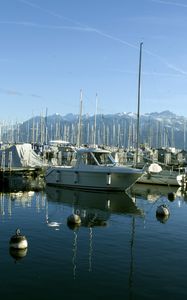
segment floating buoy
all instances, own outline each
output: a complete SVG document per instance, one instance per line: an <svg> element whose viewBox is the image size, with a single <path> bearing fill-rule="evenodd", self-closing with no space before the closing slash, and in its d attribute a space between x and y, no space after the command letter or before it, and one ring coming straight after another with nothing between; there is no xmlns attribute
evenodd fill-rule
<svg viewBox="0 0 187 300"><path fill-rule="evenodd" d="M175 198L175 193L171 192L169 192L168 195L168 200L173 201Z"/></svg>
<svg viewBox="0 0 187 300"><path fill-rule="evenodd" d="M10 248L9 251L10 255L16 260L14 261L18 261L24 258L27 254L28 249L27 248L25 249L20 249Z"/></svg>
<svg viewBox="0 0 187 300"><path fill-rule="evenodd" d="M10 242L9 241L10 248L19 249L26 249L28 247L28 243L26 237L23 235L21 235L20 230L21 229L16 229L16 234L11 237Z"/></svg>
<svg viewBox="0 0 187 300"><path fill-rule="evenodd" d="M158 206L156 212L157 215L162 216L169 216L170 213L168 208L165 204L161 204L163 205Z"/></svg>
<svg viewBox="0 0 187 300"><path fill-rule="evenodd" d="M79 215L75 214L71 214L68 218L67 220L68 224L74 224L78 225L81 224L81 219Z"/></svg>
<svg viewBox="0 0 187 300"><path fill-rule="evenodd" d="M156 215L157 220L164 224L165 223L166 223L169 218L169 215Z"/></svg>

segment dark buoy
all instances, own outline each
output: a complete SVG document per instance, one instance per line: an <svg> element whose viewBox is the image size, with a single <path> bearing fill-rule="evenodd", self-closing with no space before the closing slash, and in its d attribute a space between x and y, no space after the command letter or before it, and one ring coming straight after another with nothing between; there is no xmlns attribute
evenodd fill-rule
<svg viewBox="0 0 187 300"><path fill-rule="evenodd" d="M163 205L158 206L156 211L156 215L159 216L169 216L170 213L168 208L165 204L161 204Z"/></svg>
<svg viewBox="0 0 187 300"><path fill-rule="evenodd" d="M164 216L160 215L156 215L156 217L159 222L164 224L165 223L166 223L169 218L169 215L165 216L167 215Z"/></svg>
<svg viewBox="0 0 187 300"><path fill-rule="evenodd" d="M165 223L169 218L170 213L168 208L165 204L161 204L163 205L158 206L156 211L156 215L157 221L158 219L161 223Z"/></svg>
<svg viewBox="0 0 187 300"><path fill-rule="evenodd" d="M23 235L21 235L20 230L21 229L16 229L16 234L12 236L9 242L9 244L10 248L17 249L26 249L28 247L28 243L26 237Z"/></svg>
<svg viewBox="0 0 187 300"><path fill-rule="evenodd" d="M171 192L169 192L168 195L168 200L173 201L175 200L175 193Z"/></svg>

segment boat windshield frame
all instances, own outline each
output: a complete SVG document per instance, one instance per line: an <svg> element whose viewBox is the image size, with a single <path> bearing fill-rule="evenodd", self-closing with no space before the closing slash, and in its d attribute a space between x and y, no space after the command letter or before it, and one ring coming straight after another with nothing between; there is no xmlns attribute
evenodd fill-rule
<svg viewBox="0 0 187 300"><path fill-rule="evenodd" d="M85 151L81 151L80 156L80 162L85 165L100 166L112 166L116 165L116 163L114 159L110 153L111 152L105 151L98 151L100 150L93 151L89 151L86 149Z"/></svg>

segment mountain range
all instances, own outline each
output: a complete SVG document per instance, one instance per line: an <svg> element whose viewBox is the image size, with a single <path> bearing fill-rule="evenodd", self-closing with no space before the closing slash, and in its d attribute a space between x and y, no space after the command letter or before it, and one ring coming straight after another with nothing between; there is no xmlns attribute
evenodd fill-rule
<svg viewBox="0 0 187 300"><path fill-rule="evenodd" d="M46 144L51 140L67 140L73 144L77 144L78 139L80 144L94 144L116 146L128 148L136 146L137 136L137 116L135 113L127 112L112 114L99 114L95 116L83 115L81 116L70 113L63 116L59 114L55 114L43 117L44 116L36 116L22 123L17 123L13 125L1 125L1 141L7 143L18 142L26 142ZM164 111L159 113L157 112L142 114L139 120L139 143L151 147L157 148L164 147L174 147L182 149L187 149L186 140L187 140L186 129L187 120L184 116L179 116L169 111Z"/></svg>

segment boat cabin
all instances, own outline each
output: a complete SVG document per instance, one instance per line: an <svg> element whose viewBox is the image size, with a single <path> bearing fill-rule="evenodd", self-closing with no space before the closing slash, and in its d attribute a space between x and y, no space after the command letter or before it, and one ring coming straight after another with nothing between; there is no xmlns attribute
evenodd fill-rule
<svg viewBox="0 0 187 300"><path fill-rule="evenodd" d="M90 165L94 166L95 165L100 166L105 165L114 165L115 163L115 161L109 151L101 149L93 149L88 148L84 149L80 149L77 153L77 164L80 165Z"/></svg>

